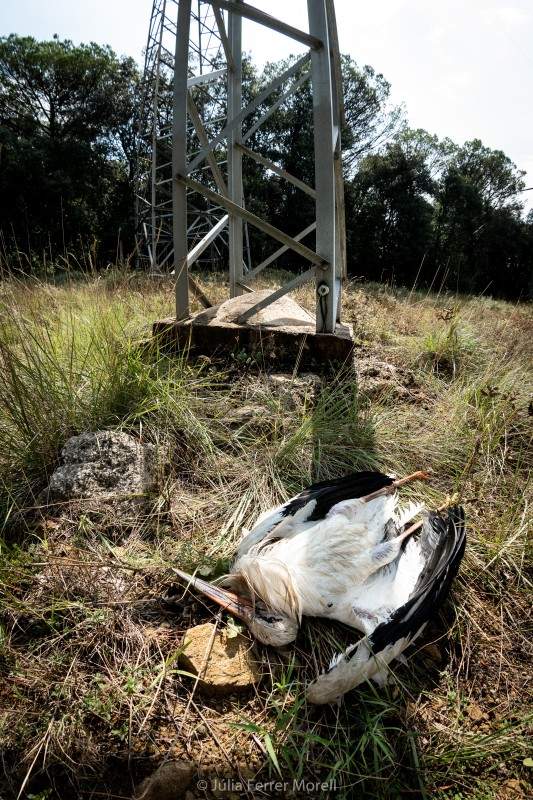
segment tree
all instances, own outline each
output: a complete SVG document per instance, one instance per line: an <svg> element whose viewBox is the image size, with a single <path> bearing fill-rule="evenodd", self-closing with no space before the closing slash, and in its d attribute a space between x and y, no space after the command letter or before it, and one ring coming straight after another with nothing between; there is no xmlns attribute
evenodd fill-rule
<svg viewBox="0 0 533 800"><path fill-rule="evenodd" d="M400 140L387 145L382 153L367 156L362 162L359 170L346 187L347 239L349 258L349 272L376 280L392 280L404 284L413 280L431 244L431 229L432 207L429 200L435 188L423 154L406 152Z"/></svg>
<svg viewBox="0 0 533 800"><path fill-rule="evenodd" d="M398 134L404 124L404 109L400 106L393 106L390 101L391 86L381 73L376 73L374 69L367 65L360 67L349 55L342 55L342 62L345 126L342 133L343 157L346 177L352 177L360 162L365 156L378 151Z"/></svg>
<svg viewBox="0 0 533 800"><path fill-rule="evenodd" d="M524 277L531 265L532 254L527 255L524 224L521 215L520 191L524 188L523 174L503 152L486 147L477 139L455 148L442 175L436 198L434 246L430 263L453 288L468 292L488 290L495 294L517 296L528 285Z"/></svg>
<svg viewBox="0 0 533 800"><path fill-rule="evenodd" d="M390 84L370 67L359 67L350 56L342 56L343 89L345 104L345 122L342 132L344 174L351 175L362 158L375 150L391 137L400 125L402 109L392 107L389 102ZM294 93L284 100L278 110L264 122L250 138L248 145L309 185L314 186L314 145L311 82L307 81ZM245 194L250 210L265 217L273 224L294 235L306 228L314 218L314 204L313 199L283 179L267 173L264 168L246 159L244 174ZM245 63L243 86L244 104L256 95L276 76L282 73L296 59L292 58L282 62L267 64L261 75L250 61ZM288 81L269 96L247 120L246 127L250 127L270 108L277 102L288 87ZM259 260L272 251L272 243L260 233L251 230L252 244ZM277 263L291 268L300 263L300 259L290 252ZM312 234L307 241L312 247ZM303 74L301 69L296 78Z"/></svg>
<svg viewBox="0 0 533 800"><path fill-rule="evenodd" d="M401 147L406 156L423 160L433 180L438 180L449 165L451 158L457 153L458 147L452 140L447 137L441 140L435 135L429 133L423 129L412 129L404 125L394 138Z"/></svg>
<svg viewBox="0 0 533 800"><path fill-rule="evenodd" d="M467 142L459 148L451 162L451 167L457 169L482 196L484 203L494 208L498 208L511 205L516 206L516 195L526 187L523 180L525 172L518 169L508 156L501 150L493 150L483 145L479 138Z"/></svg>
<svg viewBox="0 0 533 800"><path fill-rule="evenodd" d="M470 292L486 290L500 296L524 297L531 292L533 268L533 216L522 219L523 174L501 150L490 150L478 138L461 146L420 129L408 129L403 118L403 109L390 105L390 84L369 66L359 67L349 56L342 57L345 116L342 132L349 272L405 284L434 285ZM139 139L135 125L140 79L134 62L95 44L75 46L69 41L37 42L34 38L13 36L0 39L0 223L4 240L42 260L44 251L55 254L87 247L100 250L96 266L114 258L119 229L127 247L127 232L133 233L133 183ZM297 91L285 97L289 81L278 87L244 121L247 130L276 104L276 109L246 142L249 146L311 186L314 182L314 148L311 82L305 79ZM247 208L294 236L314 220L314 199L245 155L244 185ZM221 81L191 90L200 114L205 116L211 137L224 125L225 84ZM295 60L266 65L262 73L246 58L243 64L243 104L247 103ZM250 226L254 265L276 250L272 240ZM160 84L159 114L168 122L172 107L172 82L169 77ZM292 270L302 267L304 261L289 250L276 264ZM192 150L201 146L190 129ZM305 241L313 247L313 233ZM166 159L171 160L170 139Z"/></svg>
<svg viewBox="0 0 533 800"><path fill-rule="evenodd" d="M2 145L2 158L0 164L0 212L5 233L12 235L24 250L66 249L95 238L109 251L115 246L118 228L131 221L132 194L130 181L133 171L135 147L132 132L137 72L133 59L118 59L110 48L93 44L77 46L68 41L37 42L34 38L13 35L0 39L0 141Z"/></svg>

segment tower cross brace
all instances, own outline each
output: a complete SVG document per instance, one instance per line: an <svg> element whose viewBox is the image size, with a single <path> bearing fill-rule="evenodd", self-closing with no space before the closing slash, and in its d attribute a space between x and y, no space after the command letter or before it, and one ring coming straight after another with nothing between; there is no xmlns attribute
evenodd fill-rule
<svg viewBox="0 0 533 800"><path fill-rule="evenodd" d="M308 269L246 310L237 321L243 324L259 310L304 282L314 281L316 293L316 333L334 333L341 316L341 284L346 271L344 209L341 150L342 100L340 59L333 0L306 0L309 30L299 30L241 0L154 0L145 62L143 103L140 112L140 146L137 192L138 227L152 272L175 271L176 320L189 318L189 294L191 290L208 304L189 272L191 266L205 254L222 262L227 251L231 297L250 291L249 283L289 249L310 263ZM314 183L313 187L249 146L253 135L280 106L309 81L313 98ZM290 235L247 209L243 189L243 159L251 159L315 200L315 220L297 235ZM242 97L242 18L303 44L307 51L244 105ZM281 245L258 265L252 262L247 226L253 226ZM315 232L314 248L303 242Z"/></svg>

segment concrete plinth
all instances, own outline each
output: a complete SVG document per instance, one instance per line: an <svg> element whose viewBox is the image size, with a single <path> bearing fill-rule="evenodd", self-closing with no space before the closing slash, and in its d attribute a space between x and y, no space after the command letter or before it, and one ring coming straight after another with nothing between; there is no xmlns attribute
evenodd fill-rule
<svg viewBox="0 0 533 800"><path fill-rule="evenodd" d="M351 326L339 323L335 334L315 333L315 318L286 295L255 314L243 325L235 321L249 308L270 294L270 290L263 290L227 300L218 305L200 312L187 320L178 322L173 318L158 320L153 324L153 335L158 338L159 346L166 350L182 351L188 348L193 356L202 355L226 357L246 351L262 365L293 365L298 361L301 368L325 369L343 364L351 364L353 360L354 344Z"/></svg>

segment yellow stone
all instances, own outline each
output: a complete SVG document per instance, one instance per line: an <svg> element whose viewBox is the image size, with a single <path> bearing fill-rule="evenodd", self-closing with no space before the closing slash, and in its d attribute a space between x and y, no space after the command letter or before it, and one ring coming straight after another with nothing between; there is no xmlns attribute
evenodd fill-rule
<svg viewBox="0 0 533 800"><path fill-rule="evenodd" d="M213 637L215 627L214 623L206 623L186 630L183 641L185 648L180 660L184 668L195 675L200 675L199 687L210 694L225 695L245 690L256 684L261 678L260 666L253 651L253 642L247 637L240 633L228 635L228 630L219 628Z"/></svg>

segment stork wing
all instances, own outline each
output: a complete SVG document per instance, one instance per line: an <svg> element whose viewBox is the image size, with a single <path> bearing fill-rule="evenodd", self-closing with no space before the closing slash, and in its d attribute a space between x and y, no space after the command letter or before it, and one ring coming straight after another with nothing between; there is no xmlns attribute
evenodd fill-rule
<svg viewBox="0 0 533 800"><path fill-rule="evenodd" d="M332 662L329 669L308 687L307 696L311 703L328 703L370 678L379 679L383 671L392 660L398 657L421 632L445 598L458 569L464 553L466 540L464 510L457 506L449 509L445 515L432 512L425 521L418 541L423 561L423 565L409 598L393 611L389 619L377 625L374 630ZM405 586L396 587L400 595L405 590ZM395 580L401 572L399 562Z"/></svg>
<svg viewBox="0 0 533 800"><path fill-rule="evenodd" d="M333 506L343 501L355 498L364 497L380 489L393 483L393 478L379 472L364 471L354 473L338 479L321 482L313 484L285 504L283 515L288 516L293 515L314 500L313 509L305 521L316 521L324 519Z"/></svg>
<svg viewBox="0 0 533 800"><path fill-rule="evenodd" d="M368 471L360 471L341 478L315 483L308 487L285 503L261 515L252 528L245 536L240 543L237 555L239 557L248 552L250 548L258 544L281 522L294 520L300 523L311 522L324 519L333 506L343 501L354 498L363 497L392 483L393 479L383 473Z"/></svg>

